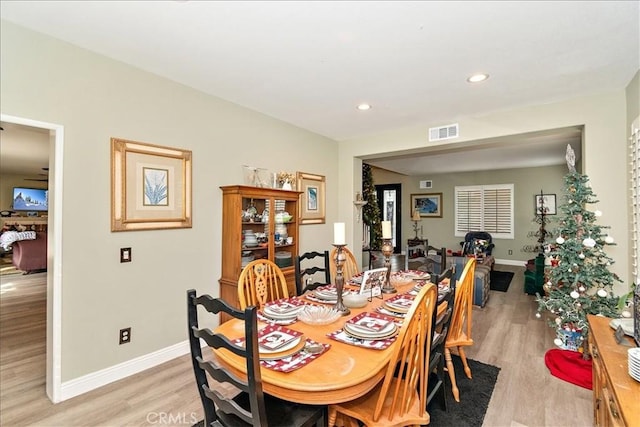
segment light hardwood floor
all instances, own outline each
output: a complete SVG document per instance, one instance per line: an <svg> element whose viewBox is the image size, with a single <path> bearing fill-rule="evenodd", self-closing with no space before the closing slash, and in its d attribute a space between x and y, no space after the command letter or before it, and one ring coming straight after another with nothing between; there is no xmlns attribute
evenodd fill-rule
<svg viewBox="0 0 640 427"><path fill-rule="evenodd" d="M2 292L0 296L0 425L5 426L189 426L203 416L188 354L149 370L55 405L48 400L45 391L45 273L25 276L1 276ZM553 346L553 332L543 320L534 318L536 307L534 298L523 293L523 268L497 265L497 269L516 272L507 293L492 291L487 306L473 309L473 336L476 344L467 350L469 358L502 367L484 422L484 426L587 426L592 424L591 392L560 380L550 375L544 363L544 353ZM456 404L451 398L450 405Z"/></svg>

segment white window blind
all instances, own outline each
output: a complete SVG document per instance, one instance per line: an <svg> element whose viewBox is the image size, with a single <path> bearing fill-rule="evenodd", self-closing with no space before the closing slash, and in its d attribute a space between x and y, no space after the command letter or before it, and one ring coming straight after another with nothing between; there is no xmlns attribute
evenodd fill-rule
<svg viewBox="0 0 640 427"><path fill-rule="evenodd" d="M514 238L514 229L513 184L502 184L498 185L472 186L455 187L455 235L462 237L469 231L485 231L489 233L495 238Z"/></svg>
<svg viewBox="0 0 640 427"><path fill-rule="evenodd" d="M632 273L635 279L635 284L640 283L640 269L638 264L640 259L640 166L640 116L633 123L631 128L630 149L630 192L632 212L632 243L633 247L632 254Z"/></svg>

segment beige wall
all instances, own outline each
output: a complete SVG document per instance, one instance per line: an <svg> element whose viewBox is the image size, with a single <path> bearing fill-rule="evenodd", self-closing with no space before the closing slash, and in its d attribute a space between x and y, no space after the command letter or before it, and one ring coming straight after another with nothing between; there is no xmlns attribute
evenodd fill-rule
<svg viewBox="0 0 640 427"><path fill-rule="evenodd" d="M366 159L410 150L423 149L427 144L427 128L455 122L459 123L461 137L453 141L444 141L442 145L467 144L486 139L572 126L584 126L583 161L583 172L589 176L592 187L600 201L595 209L603 211L601 222L611 226L611 235L616 239L617 245L608 247L607 252L616 261L612 268L625 282L616 286L613 291L620 293L626 291L628 286L630 253L628 244L629 222L627 206L628 202L628 183L626 166L627 162L626 100L625 93L621 91L565 101L467 117L457 117L442 123L426 123L422 126L403 129L394 132L340 142L340 176L352 176L360 164L352 158ZM346 219L353 217L353 210L344 208L353 200L355 192L360 189L360 182L354 180L354 184L340 186L339 208L340 215ZM359 226L349 230L348 243L359 242L362 237Z"/></svg>
<svg viewBox="0 0 640 427"><path fill-rule="evenodd" d="M243 183L242 165L255 165L275 171L283 170L315 173L327 176L327 224L301 226L301 249L330 246L332 223L337 221L337 143L328 139L115 61L2 21L0 37L1 47L1 113L64 126L64 191L62 275L62 381L67 381L164 348L186 340L185 315L185 292L189 287L217 295L221 253L221 185ZM110 228L110 137L116 137L193 150L193 229L112 233ZM118 346L118 330L132 326L132 343ZM119 264L120 247L132 247L133 263Z"/></svg>
<svg viewBox="0 0 640 427"><path fill-rule="evenodd" d="M528 233L538 230L539 225L534 222L534 196L543 190L545 194L556 194L556 202L560 205L563 195L563 177L566 172L566 166L549 166L543 167L471 172L409 177L377 168L372 168L375 184L385 184L400 183L402 187L402 241L402 250L405 250L406 240L415 236L409 210L411 194L433 193L443 193L442 218L423 218L417 225L422 226L424 238L429 240L429 244L438 247L445 247L454 251L460 250L459 242L464 239L454 236L454 190L456 186L471 185L514 184L514 229L515 239L495 239L494 257L515 263L533 258L537 254L523 251L524 245L532 245L536 243L537 238L527 237ZM419 189L419 180L430 179L433 183L433 188L428 190ZM554 219L558 216L547 216L550 221L547 230L552 231ZM511 248L512 254L507 253Z"/></svg>
<svg viewBox="0 0 640 427"><path fill-rule="evenodd" d="M626 89L627 123L627 129L629 129L634 120L640 116L640 69L628 85Z"/></svg>

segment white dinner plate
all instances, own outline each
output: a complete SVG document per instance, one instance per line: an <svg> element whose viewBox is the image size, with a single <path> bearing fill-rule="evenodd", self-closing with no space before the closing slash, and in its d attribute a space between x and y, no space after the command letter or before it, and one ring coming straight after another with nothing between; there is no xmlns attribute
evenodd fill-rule
<svg viewBox="0 0 640 427"><path fill-rule="evenodd" d="M390 338L394 336L398 333L398 327L393 323L393 329L389 332L383 335L377 334L379 335L372 335L364 334L358 331L350 329L346 323L343 329L346 334L353 337L366 340L381 340Z"/></svg>
<svg viewBox="0 0 640 427"><path fill-rule="evenodd" d="M279 353L284 352L295 347L300 341L302 337L297 337L288 343L284 345L283 346L273 350L267 349L261 346L260 345L259 352L260 354L264 354Z"/></svg>

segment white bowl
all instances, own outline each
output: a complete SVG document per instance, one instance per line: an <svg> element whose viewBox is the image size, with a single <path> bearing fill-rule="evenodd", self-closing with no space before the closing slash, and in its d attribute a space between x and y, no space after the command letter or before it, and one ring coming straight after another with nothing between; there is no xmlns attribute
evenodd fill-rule
<svg viewBox="0 0 640 427"><path fill-rule="evenodd" d="M349 294L344 294L342 299L345 306L352 308L360 308L366 306L368 302L368 296L365 294L361 294L351 293Z"/></svg>
<svg viewBox="0 0 640 427"><path fill-rule="evenodd" d="M304 307L297 315L298 319L304 323L312 325L324 325L332 323L339 319L341 316L340 312L332 308L324 306L316 306L310 305Z"/></svg>

